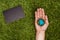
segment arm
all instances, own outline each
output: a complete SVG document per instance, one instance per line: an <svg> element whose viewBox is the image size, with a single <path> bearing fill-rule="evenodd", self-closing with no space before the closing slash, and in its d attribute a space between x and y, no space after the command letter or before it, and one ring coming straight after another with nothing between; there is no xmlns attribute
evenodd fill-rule
<svg viewBox="0 0 60 40"><path fill-rule="evenodd" d="M45 31L39 31L41 32L36 32L36 40L44 40L45 38Z"/></svg>
<svg viewBox="0 0 60 40"><path fill-rule="evenodd" d="M35 12L35 21L36 33L36 40L45 40L45 32L49 24L47 15L45 15L44 10L45 9L40 8L36 10L38 11ZM44 19L45 23L41 28L41 26L37 24L37 20L40 18Z"/></svg>

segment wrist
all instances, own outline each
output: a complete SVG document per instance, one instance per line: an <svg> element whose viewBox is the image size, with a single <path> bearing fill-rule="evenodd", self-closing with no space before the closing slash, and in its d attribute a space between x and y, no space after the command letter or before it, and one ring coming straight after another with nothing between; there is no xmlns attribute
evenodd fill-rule
<svg viewBox="0 0 60 40"><path fill-rule="evenodd" d="M36 40L44 40L45 36L45 31L37 31L36 34Z"/></svg>
<svg viewBox="0 0 60 40"><path fill-rule="evenodd" d="M41 33L45 33L45 31L38 31L36 32L37 34Z"/></svg>

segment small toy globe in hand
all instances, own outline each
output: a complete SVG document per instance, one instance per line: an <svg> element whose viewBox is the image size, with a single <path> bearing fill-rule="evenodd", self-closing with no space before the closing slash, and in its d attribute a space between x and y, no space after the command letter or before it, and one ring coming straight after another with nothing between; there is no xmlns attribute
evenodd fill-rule
<svg viewBox="0 0 60 40"><path fill-rule="evenodd" d="M46 22L42 19L39 19L38 21L38 25L43 26L45 23Z"/></svg>

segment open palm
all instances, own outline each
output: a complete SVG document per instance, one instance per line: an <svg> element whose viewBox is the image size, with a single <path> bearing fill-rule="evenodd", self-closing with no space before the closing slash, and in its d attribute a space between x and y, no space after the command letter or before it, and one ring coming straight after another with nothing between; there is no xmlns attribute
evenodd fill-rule
<svg viewBox="0 0 60 40"><path fill-rule="evenodd" d="M39 9L38 8L36 12L35 10L35 23L36 29L37 31L41 31L46 30L49 24L47 15L45 15L44 9L40 8ZM45 23L42 27L37 24L37 20L39 19L42 18L45 22Z"/></svg>

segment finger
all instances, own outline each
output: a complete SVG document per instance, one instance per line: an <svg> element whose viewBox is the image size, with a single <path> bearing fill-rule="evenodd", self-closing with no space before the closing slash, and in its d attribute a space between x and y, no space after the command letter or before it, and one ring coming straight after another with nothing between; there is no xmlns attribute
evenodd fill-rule
<svg viewBox="0 0 60 40"><path fill-rule="evenodd" d="M45 14L43 7L42 10L44 12L42 12L44 16Z"/></svg>
<svg viewBox="0 0 60 40"><path fill-rule="evenodd" d="M37 16L37 11L35 11L35 19L37 22L38 14Z"/></svg>
<svg viewBox="0 0 60 40"><path fill-rule="evenodd" d="M39 9L37 9L37 15L39 19Z"/></svg>
<svg viewBox="0 0 60 40"><path fill-rule="evenodd" d="M38 24L36 20L35 21L35 26L38 27Z"/></svg>
<svg viewBox="0 0 60 40"><path fill-rule="evenodd" d="M37 16L37 12L35 10L35 19Z"/></svg>
<svg viewBox="0 0 60 40"><path fill-rule="evenodd" d="M48 23L48 18L46 14L45 18L46 16L45 20L47 25Z"/></svg>
<svg viewBox="0 0 60 40"><path fill-rule="evenodd" d="M42 12L42 8L40 8L39 12L39 16L41 19L43 15L42 14L43 10Z"/></svg>
<svg viewBox="0 0 60 40"><path fill-rule="evenodd" d="M43 18L44 20L45 13L43 8L42 7L42 12Z"/></svg>
<svg viewBox="0 0 60 40"><path fill-rule="evenodd" d="M43 19L46 20L46 16L44 15L43 14Z"/></svg>

